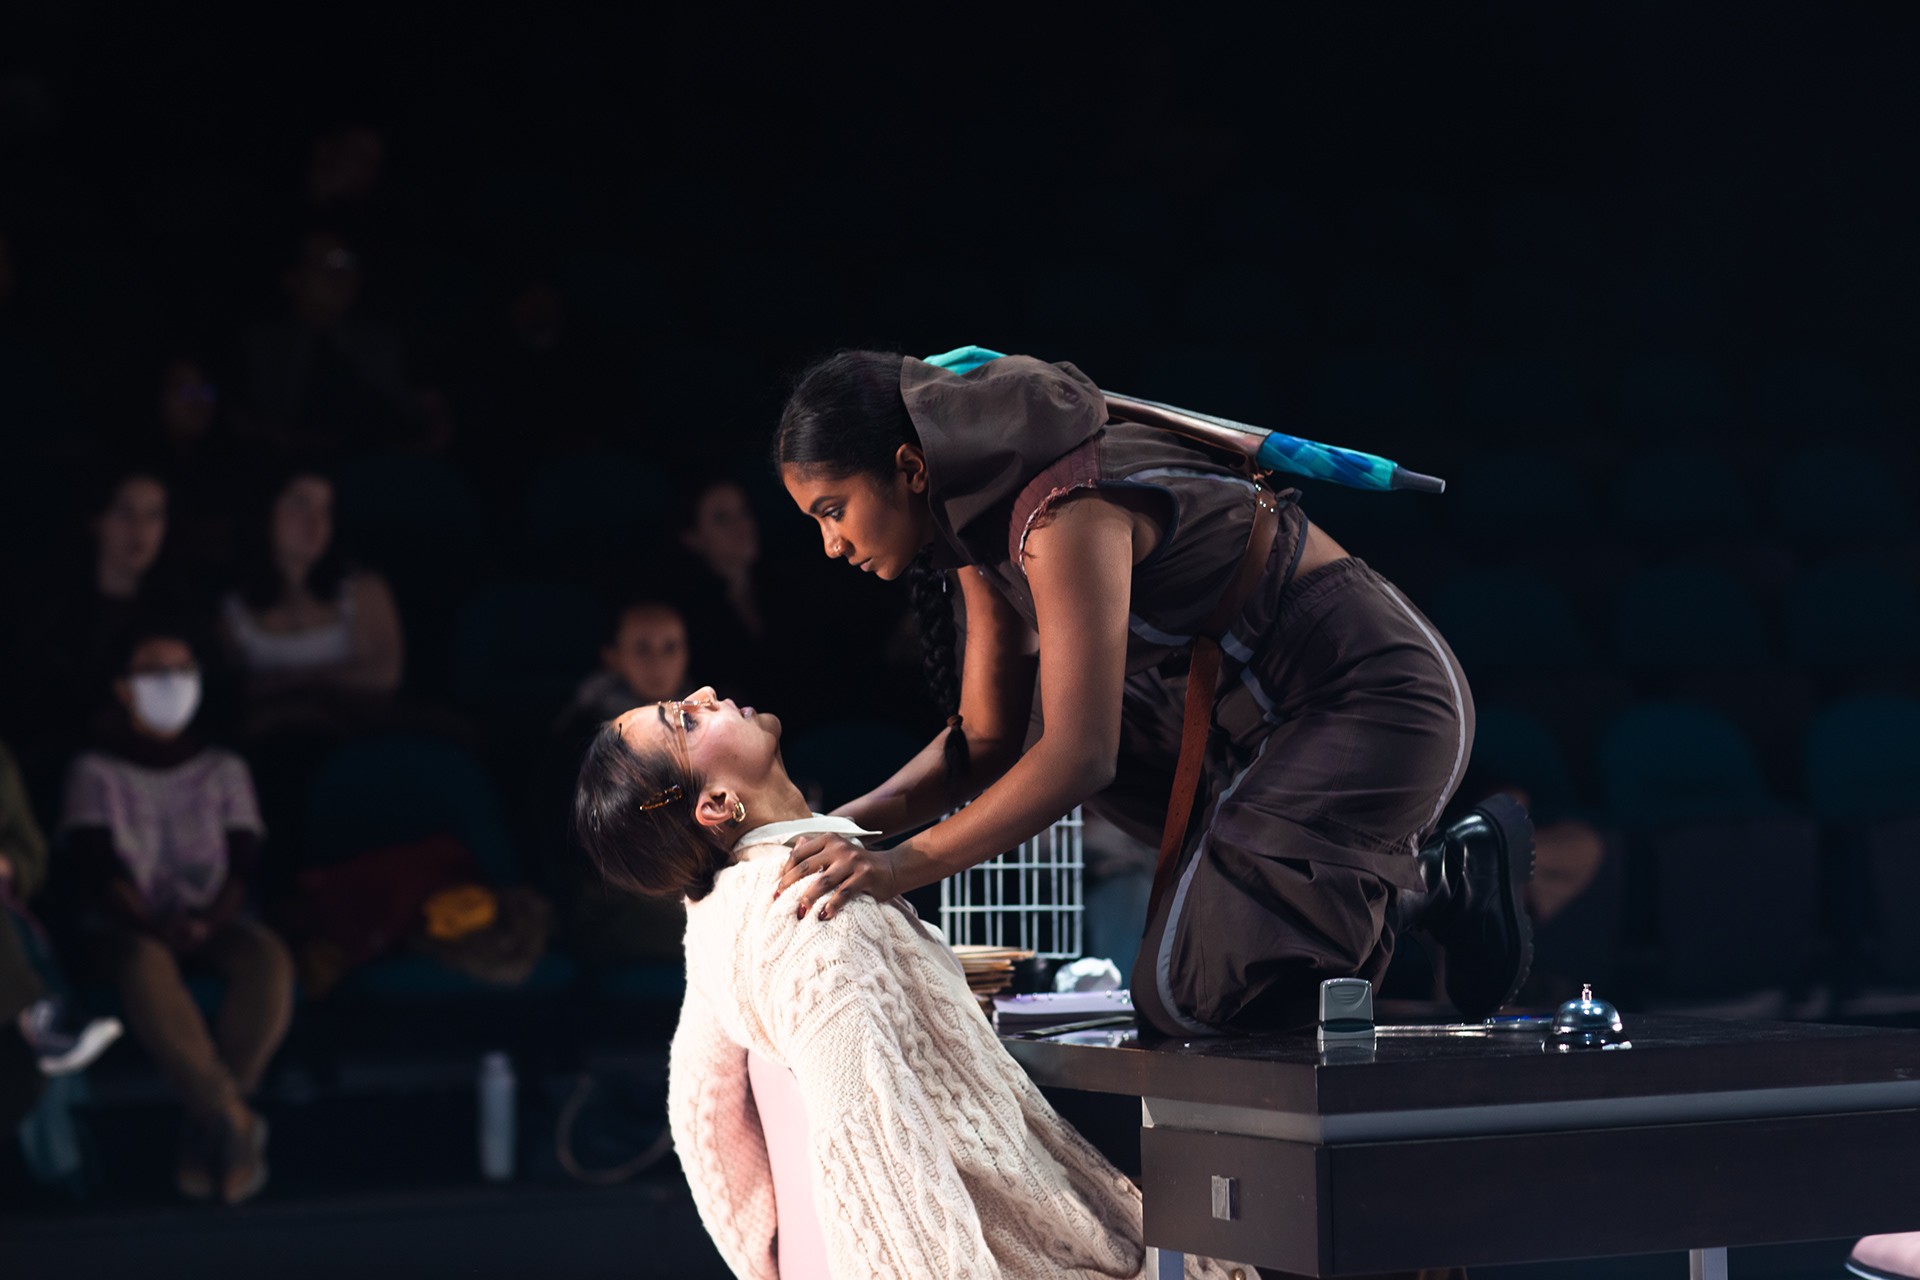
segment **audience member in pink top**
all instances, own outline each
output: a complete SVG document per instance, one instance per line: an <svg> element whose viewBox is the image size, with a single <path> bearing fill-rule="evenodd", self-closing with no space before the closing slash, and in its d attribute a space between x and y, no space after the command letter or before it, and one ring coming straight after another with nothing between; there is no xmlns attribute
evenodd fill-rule
<svg viewBox="0 0 1920 1280"><path fill-rule="evenodd" d="M249 889L264 835L249 770L238 755L202 744L190 731L200 701L200 671L192 647L175 633L150 629L135 634L115 689L119 716L71 767L62 819L63 862L82 899L81 929L95 968L118 994L131 1035L154 1061L188 1114L174 1179L183 1195L237 1202L257 1194L267 1180L267 1122L248 1103L290 1025L294 971L287 949L276 935L247 912ZM221 1012L211 1027L186 987L184 972L209 969L226 980Z"/></svg>

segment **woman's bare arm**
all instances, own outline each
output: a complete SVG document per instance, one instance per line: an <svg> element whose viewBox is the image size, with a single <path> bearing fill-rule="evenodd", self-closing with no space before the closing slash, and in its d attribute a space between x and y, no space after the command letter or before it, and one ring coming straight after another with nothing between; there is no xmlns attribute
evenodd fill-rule
<svg viewBox="0 0 1920 1280"><path fill-rule="evenodd" d="M938 817L957 801L970 798L1005 774L1019 758L1028 728L1037 659L1034 634L1009 604L975 570L964 569L954 572L967 616L960 710L969 750L970 768L959 796L953 795L946 781L944 758L945 729L888 780L865 795L837 809L835 813L887 834L913 829Z"/></svg>
<svg viewBox="0 0 1920 1280"><path fill-rule="evenodd" d="M401 683L404 665L404 637L397 607L386 581L377 573L361 572L354 576L352 588L357 594L353 641L354 656L340 671L336 681L343 686L385 693L394 691Z"/></svg>
<svg viewBox="0 0 1920 1280"><path fill-rule="evenodd" d="M1118 762L1136 521L1120 504L1077 498L1061 506L1027 538L1026 567L1038 621L1041 699L1047 728L1041 739L966 809L887 852L868 852L836 836L811 836L797 844L779 888L820 872L796 898L798 915L819 903L822 916L833 914L842 900L861 891L883 898L938 881L1017 846L1111 782Z"/></svg>
<svg viewBox="0 0 1920 1280"><path fill-rule="evenodd" d="M403 676L404 638L397 607L386 581L376 573L360 572L349 579L344 589L354 593L354 620L351 638L352 656L343 662L317 666L251 672L248 678L248 690L255 698L271 698L287 693L323 688L359 693L388 694L397 689Z"/></svg>

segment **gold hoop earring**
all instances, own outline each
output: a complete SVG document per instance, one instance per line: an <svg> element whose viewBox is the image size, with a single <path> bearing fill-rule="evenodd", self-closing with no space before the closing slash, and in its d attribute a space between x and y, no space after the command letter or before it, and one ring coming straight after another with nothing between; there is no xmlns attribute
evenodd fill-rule
<svg viewBox="0 0 1920 1280"><path fill-rule="evenodd" d="M737 825L745 821L746 815L746 808L742 799L736 798L734 806L734 810L733 823Z"/></svg>

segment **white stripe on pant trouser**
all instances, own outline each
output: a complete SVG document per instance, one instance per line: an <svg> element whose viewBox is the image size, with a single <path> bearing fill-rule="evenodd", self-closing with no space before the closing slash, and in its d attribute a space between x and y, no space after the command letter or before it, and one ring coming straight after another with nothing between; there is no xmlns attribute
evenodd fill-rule
<svg viewBox="0 0 1920 1280"><path fill-rule="evenodd" d="M1211 1033L1213 1028L1185 1016L1173 998L1170 985L1170 960L1177 922L1195 871L1204 857L1210 837L1210 823L1177 882L1155 955L1154 977L1160 1000L1169 1017L1188 1030L1200 1034ZM1217 815L1264 753L1272 735L1265 735L1252 760L1233 780L1214 805L1212 813Z"/></svg>
<svg viewBox="0 0 1920 1280"><path fill-rule="evenodd" d="M1154 979L1160 1000L1169 1017L1184 1028L1197 1034L1209 1033L1215 1029L1186 1016L1175 1003L1170 983L1171 953L1178 923L1192 879L1205 854L1210 836L1210 830L1205 831L1177 882L1155 955ZM1424 828L1433 826L1456 787L1467 753L1466 712L1458 678L1437 637L1390 584L1386 584L1389 597L1424 636L1446 675L1453 698L1457 734L1456 753L1448 779ZM1217 816L1264 753L1272 735L1266 735L1248 765L1239 772L1212 808L1212 816ZM1247 686L1271 717L1271 705L1253 680ZM1422 832L1416 831L1410 839L1417 842ZM1243 678L1252 675L1250 666L1243 671Z"/></svg>

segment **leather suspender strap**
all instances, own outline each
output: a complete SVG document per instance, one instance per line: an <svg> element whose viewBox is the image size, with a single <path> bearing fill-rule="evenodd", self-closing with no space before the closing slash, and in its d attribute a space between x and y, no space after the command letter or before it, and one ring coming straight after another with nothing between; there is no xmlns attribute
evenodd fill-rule
<svg viewBox="0 0 1920 1280"><path fill-rule="evenodd" d="M1193 641L1185 698L1181 742L1148 908L1150 921L1169 887L1198 792L1221 660L1218 638L1225 634L1246 604L1263 573L1278 520L1278 500L1263 488L1257 495L1256 509L1243 559L1231 583Z"/></svg>

